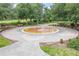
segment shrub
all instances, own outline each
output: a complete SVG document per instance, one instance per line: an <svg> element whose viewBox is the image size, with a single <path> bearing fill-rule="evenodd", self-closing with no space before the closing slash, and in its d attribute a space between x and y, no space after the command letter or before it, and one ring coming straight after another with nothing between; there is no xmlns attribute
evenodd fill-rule
<svg viewBox="0 0 79 59"><path fill-rule="evenodd" d="M68 41L68 44L67 44L69 48L73 48L74 49L79 50L79 38L75 38L77 39L72 39Z"/></svg>

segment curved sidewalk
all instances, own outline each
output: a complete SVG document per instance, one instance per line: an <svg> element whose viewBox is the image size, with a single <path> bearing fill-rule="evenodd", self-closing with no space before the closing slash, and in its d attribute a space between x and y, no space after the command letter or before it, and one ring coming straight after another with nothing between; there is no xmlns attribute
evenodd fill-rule
<svg viewBox="0 0 79 59"><path fill-rule="evenodd" d="M12 30L7 30L1 33L3 36L7 38L12 40L16 40L17 42L14 43L9 46L8 46L1 48L0 49L0 55L3 55L1 56L6 55L11 56L9 55L16 56L48 56L48 54L47 54L40 49L39 43L42 42L55 42L61 40L59 39L64 39L65 40L77 37L78 33L78 31L72 29L60 27L56 27L59 29L60 29L60 31L56 33L52 34L42 35L34 35L28 34L21 32L21 29L25 27L17 27L19 28L10 29Z"/></svg>

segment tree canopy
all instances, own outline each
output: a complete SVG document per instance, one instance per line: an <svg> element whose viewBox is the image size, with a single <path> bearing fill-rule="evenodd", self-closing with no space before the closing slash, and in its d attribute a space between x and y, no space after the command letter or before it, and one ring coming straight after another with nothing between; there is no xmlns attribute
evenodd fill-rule
<svg viewBox="0 0 79 59"><path fill-rule="evenodd" d="M50 8L46 8L46 6L44 9L44 5L41 3L18 3L14 8L14 4L10 3L1 3L0 6L0 20L12 19L35 19L37 23L38 22L42 21L46 22L50 22L55 20L58 21L60 20L65 21L72 21L76 23L79 21L79 4L77 3L58 3L52 4ZM31 21L33 20L29 20Z"/></svg>

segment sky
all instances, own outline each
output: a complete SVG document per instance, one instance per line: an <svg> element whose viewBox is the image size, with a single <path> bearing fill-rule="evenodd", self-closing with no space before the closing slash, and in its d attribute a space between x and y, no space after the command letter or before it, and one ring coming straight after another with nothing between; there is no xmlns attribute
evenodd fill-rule
<svg viewBox="0 0 79 59"><path fill-rule="evenodd" d="M46 6L43 7L49 7L53 4L51 3L42 3Z"/></svg>
<svg viewBox="0 0 79 59"><path fill-rule="evenodd" d="M52 4L53 3L42 3L45 5L43 6L49 8ZM14 8L16 5L18 4L14 4Z"/></svg>

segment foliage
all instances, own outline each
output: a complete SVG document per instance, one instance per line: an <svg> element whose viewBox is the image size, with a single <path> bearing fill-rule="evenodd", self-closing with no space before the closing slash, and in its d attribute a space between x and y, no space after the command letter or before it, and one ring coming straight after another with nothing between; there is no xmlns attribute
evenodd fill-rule
<svg viewBox="0 0 79 59"><path fill-rule="evenodd" d="M41 49L45 52L52 56L79 56L79 51L68 48L62 48L56 47L52 46L54 47L48 46L42 46Z"/></svg>
<svg viewBox="0 0 79 59"><path fill-rule="evenodd" d="M59 3L55 4L57 3L52 4L50 8L44 7L44 5L40 3L18 3L14 8L14 4L10 3L1 3L0 6L0 20L15 19L22 19L20 20L24 19L28 20L26 19L30 19L29 25L30 24L35 24L44 23L48 23L56 21L69 21L75 23L73 24L77 24L79 21L79 4L78 3L74 4L76 3Z"/></svg>
<svg viewBox="0 0 79 59"><path fill-rule="evenodd" d="M10 25L14 25L23 24L27 25L24 23L28 23L30 20L29 19L25 20L27 19L20 20L17 19L13 20L2 20L1 19L0 24L4 24L5 26L5 24Z"/></svg>
<svg viewBox="0 0 79 59"><path fill-rule="evenodd" d="M75 38L77 39L73 39L69 40L68 45L68 47L78 50L79 50L79 38Z"/></svg>
<svg viewBox="0 0 79 59"><path fill-rule="evenodd" d="M0 6L0 20L11 19L16 17L13 17L15 14L14 10L15 11L13 8L13 4L7 3L1 3Z"/></svg>
<svg viewBox="0 0 79 59"><path fill-rule="evenodd" d="M11 44L13 42L7 39L2 36L0 36L0 48Z"/></svg>
<svg viewBox="0 0 79 59"><path fill-rule="evenodd" d="M23 19L27 19L25 20L30 19L30 21L33 22L31 19L35 19L39 21L40 17L41 19L42 13L42 4L36 3L33 4L32 2L31 4L29 3L25 4L27 3L21 3L17 5L16 8L18 12L18 18Z"/></svg>
<svg viewBox="0 0 79 59"><path fill-rule="evenodd" d="M78 7L79 4L71 3L58 3L60 4L55 4L52 6L51 7L52 16L54 17L54 20L62 20L73 21L76 25L79 20L79 5Z"/></svg>

